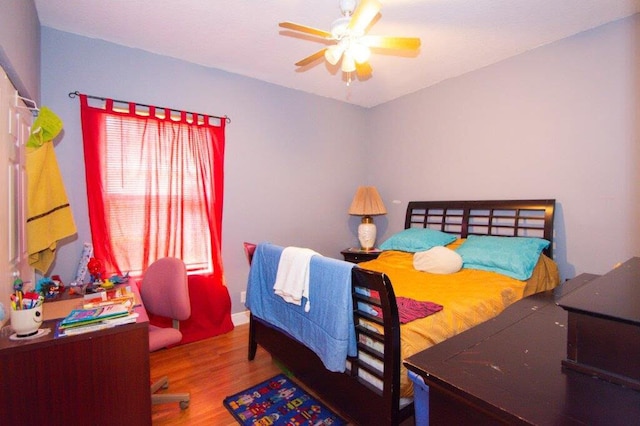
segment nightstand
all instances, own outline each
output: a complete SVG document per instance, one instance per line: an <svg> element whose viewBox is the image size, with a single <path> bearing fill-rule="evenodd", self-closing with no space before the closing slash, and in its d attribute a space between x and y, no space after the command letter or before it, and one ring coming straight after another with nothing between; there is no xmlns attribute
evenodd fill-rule
<svg viewBox="0 0 640 426"><path fill-rule="evenodd" d="M343 256L345 261L354 263L358 263L362 262L376 259L382 252L382 250L376 248L368 250L363 250L359 248L348 248L340 252Z"/></svg>

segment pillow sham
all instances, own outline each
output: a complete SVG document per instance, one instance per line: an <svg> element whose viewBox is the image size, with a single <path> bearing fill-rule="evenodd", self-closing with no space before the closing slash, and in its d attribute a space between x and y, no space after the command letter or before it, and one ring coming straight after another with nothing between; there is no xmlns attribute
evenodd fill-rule
<svg viewBox="0 0 640 426"><path fill-rule="evenodd" d="M428 250L415 253L413 257L413 265L416 270L437 274L450 274L459 271L462 267L463 262L461 256L455 251L443 246L437 246Z"/></svg>
<svg viewBox="0 0 640 426"><path fill-rule="evenodd" d="M426 228L409 228L395 234L381 244L379 248L383 250L394 250L414 253L420 251L424 251L436 246L443 246L455 241L457 237L452 234Z"/></svg>
<svg viewBox="0 0 640 426"><path fill-rule="evenodd" d="M530 278L541 253L551 243L545 239L528 237L515 237L481 236L469 235L466 240L456 251L461 255L464 268L490 271L495 272L520 280L526 280Z"/></svg>

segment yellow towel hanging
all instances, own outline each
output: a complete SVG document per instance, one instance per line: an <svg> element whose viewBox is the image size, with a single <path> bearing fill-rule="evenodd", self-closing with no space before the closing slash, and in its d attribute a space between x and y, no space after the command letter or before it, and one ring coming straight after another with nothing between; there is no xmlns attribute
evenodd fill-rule
<svg viewBox="0 0 640 426"><path fill-rule="evenodd" d="M55 251L59 241L76 233L76 228L72 213L59 169L52 141L62 129L62 120L46 107L42 107L39 116L34 122L26 150L27 192L27 248L30 264L43 274L47 273L55 258Z"/></svg>

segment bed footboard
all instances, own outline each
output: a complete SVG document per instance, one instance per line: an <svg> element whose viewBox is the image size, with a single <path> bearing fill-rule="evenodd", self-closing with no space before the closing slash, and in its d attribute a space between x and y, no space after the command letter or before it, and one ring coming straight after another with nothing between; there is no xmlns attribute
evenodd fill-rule
<svg viewBox="0 0 640 426"><path fill-rule="evenodd" d="M281 330L251 315L248 354L250 361L254 358L258 344L268 351L283 367L291 372L295 378L317 395L325 402L358 424L381 424L396 425L413 414L413 403L400 408L400 326L394 292L389 279L384 274L355 267L352 272L352 292L354 308L354 320L358 342L358 357L349 357L345 373L329 372L315 353ZM375 328L366 323L378 324ZM372 307L378 314L371 314Z"/></svg>

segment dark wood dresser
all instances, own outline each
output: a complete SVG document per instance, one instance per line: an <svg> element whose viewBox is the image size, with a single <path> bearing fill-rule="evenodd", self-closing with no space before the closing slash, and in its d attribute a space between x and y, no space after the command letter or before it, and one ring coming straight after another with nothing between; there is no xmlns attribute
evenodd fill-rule
<svg viewBox="0 0 640 426"><path fill-rule="evenodd" d="M563 366L640 391L640 257L634 257L601 277L590 282L560 299L557 303L568 312L568 326L567 359L563 361Z"/></svg>
<svg viewBox="0 0 640 426"><path fill-rule="evenodd" d="M420 376L428 387L428 402L416 400L416 404L428 403L430 425L498 424L575 425L621 425L640 424L640 392L572 369L562 367L567 355L568 315L566 310L556 304L558 298L571 293L599 276L583 274L560 286L556 291L533 295L512 305L497 317L415 355L404 361L407 368Z"/></svg>

